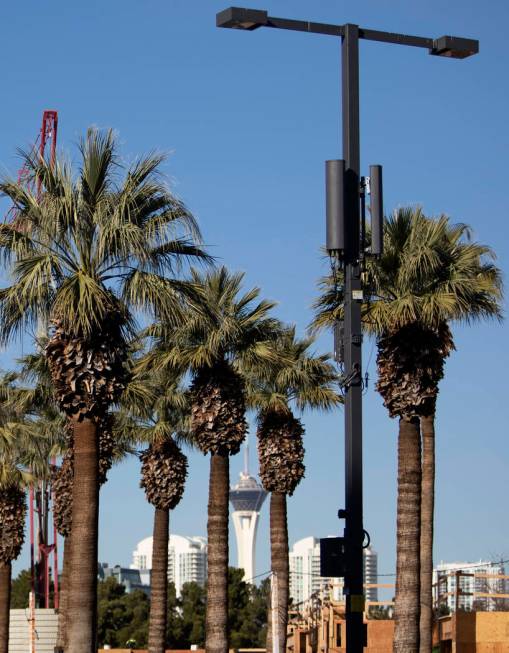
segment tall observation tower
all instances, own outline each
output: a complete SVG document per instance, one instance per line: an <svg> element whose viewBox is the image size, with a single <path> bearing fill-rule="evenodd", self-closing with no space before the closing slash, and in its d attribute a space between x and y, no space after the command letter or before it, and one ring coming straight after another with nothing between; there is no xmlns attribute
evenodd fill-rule
<svg viewBox="0 0 509 653"><path fill-rule="evenodd" d="M240 474L239 483L230 489L230 500L234 509L232 515L236 536L238 555L238 567L244 569L244 580L249 581L255 576L255 549L257 528L260 510L266 497L267 493L250 473L248 467L249 449L246 442L244 454L244 469Z"/></svg>

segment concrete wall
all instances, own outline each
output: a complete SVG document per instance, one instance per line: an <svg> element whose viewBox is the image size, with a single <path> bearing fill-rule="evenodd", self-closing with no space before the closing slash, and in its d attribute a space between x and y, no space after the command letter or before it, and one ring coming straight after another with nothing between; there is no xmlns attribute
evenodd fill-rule
<svg viewBox="0 0 509 653"><path fill-rule="evenodd" d="M37 609L35 612L35 626L36 636L35 645L36 653L53 653L57 635L58 619L57 613L52 609ZM29 613L28 609L17 609L10 611L10 616L9 653L28 653L30 641L30 622L28 621Z"/></svg>

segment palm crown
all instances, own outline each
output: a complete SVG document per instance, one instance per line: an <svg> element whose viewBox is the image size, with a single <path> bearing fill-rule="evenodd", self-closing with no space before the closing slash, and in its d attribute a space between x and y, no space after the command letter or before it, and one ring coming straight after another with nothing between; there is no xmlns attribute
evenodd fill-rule
<svg viewBox="0 0 509 653"><path fill-rule="evenodd" d="M53 165L32 153L23 153L24 163L41 188L37 193L8 178L0 179L0 192L11 199L15 207L15 220L0 226L0 252L11 270L14 283L0 292L0 338L5 341L18 331L41 320L57 319L66 332L87 338L114 314L123 330L130 330L133 323L133 309L148 310L172 324L180 306L180 299L189 289L188 285L171 278L185 259L208 258L196 244L199 232L191 213L172 195L157 175L164 156L154 154L136 161L121 178L122 167L118 159L116 143L112 131L104 133L91 129L80 145L81 165L77 175L68 161L61 159Z"/></svg>
<svg viewBox="0 0 509 653"><path fill-rule="evenodd" d="M24 539L24 521L26 508L25 501L25 487L33 478L26 468L27 458L32 454L33 438L36 434L13 398L15 392L14 375L5 373L0 379L0 395L2 399L2 409L0 413L0 564L8 564L19 555Z"/></svg>
<svg viewBox="0 0 509 653"><path fill-rule="evenodd" d="M34 396L33 391L19 386L19 374L8 372L0 376L0 398L2 405L0 413L0 485L23 485L35 479L47 479L50 473L49 456L60 454L64 444L64 440L59 432L63 421L53 408L44 411L39 397Z"/></svg>
<svg viewBox="0 0 509 653"><path fill-rule="evenodd" d="M142 467L141 471L142 477L140 485L144 489L148 501L157 508L165 510L173 509L182 498L187 474L187 459L178 446L175 440L190 442L189 431L190 402L188 394L181 382L181 375L171 370L167 369L151 375L145 381L153 390L153 401L148 411L144 409L138 416L135 409L132 416L138 442L148 443L149 447L141 453Z"/></svg>
<svg viewBox="0 0 509 653"><path fill-rule="evenodd" d="M156 347L154 352L158 357L159 365L188 369L195 373L205 368L210 368L221 363L230 363L238 367L241 361L245 364L269 364L275 358L272 343L279 330L279 322L268 315L276 303L265 300L257 301L260 289L254 288L240 296L243 277L242 273L230 273L226 268L222 267L217 270L202 275L195 270L192 271L191 282L201 290L201 300L199 310L190 310L179 328L169 335L164 324L159 324L151 330L150 334L156 336ZM171 343L166 345L168 335Z"/></svg>
<svg viewBox="0 0 509 653"><path fill-rule="evenodd" d="M313 338L295 338L295 326L287 328L281 327L281 332L274 345L279 357L276 365L245 370L248 381L248 405L263 414L269 412L289 412L290 406L293 402L298 409L315 408L326 410L342 401L334 388L338 377L333 367L328 360L328 355L316 355L309 350L314 342Z"/></svg>
<svg viewBox="0 0 509 653"><path fill-rule="evenodd" d="M255 288L241 295L242 274L232 274L223 267L203 275L193 270L191 280L200 291L202 298L199 310L189 310L187 318L178 328L170 333L161 322L148 331L156 339L149 360L161 368L168 367L184 371L189 370L193 376L191 388L192 406L191 428L195 442L204 452L228 450L235 454L244 438L246 430L244 384L240 372L242 367L255 366L259 367L270 366L277 360L273 343L279 331L279 322L268 314L275 304L265 300L257 301L259 289Z"/></svg>
<svg viewBox="0 0 509 653"><path fill-rule="evenodd" d="M448 323L452 321L469 321L501 315L500 303L502 292L500 272L493 262L494 254L488 247L471 241L468 227L451 224L446 216L427 218L420 209L402 208L384 221L384 253L380 260L367 260L367 296L362 308L364 330L378 336L377 364L379 375L377 387L391 416L413 416L430 414L434 411L439 382L443 376L445 359L454 347ZM317 329L343 317L342 289L331 276L323 282L324 292L315 305L318 310L314 324Z"/></svg>
<svg viewBox="0 0 509 653"><path fill-rule="evenodd" d="M260 463L260 476L265 489L272 492L280 492L291 495L304 474L304 449L302 439L304 429L299 419L295 418L292 410L293 404L300 410L311 408L329 409L340 402L341 398L334 389L337 376L326 355L316 355L311 352L312 338L299 339L295 337L295 327L286 328L282 327L275 344L275 349L278 355L278 363L270 367L256 367L246 369L248 393L248 405L258 411L258 447Z"/></svg>
<svg viewBox="0 0 509 653"><path fill-rule="evenodd" d="M494 254L490 248L470 240L469 228L462 224L452 224L445 215L434 218L426 217L420 208L401 208L384 221L384 253L379 261L367 259L367 271L369 279L368 296L363 307L363 321L366 331L379 335L399 329L409 324L419 323L423 328L436 329L448 321L468 321L501 315L500 302L503 293L500 272L493 262ZM323 293L314 306L318 309L314 324L316 328L326 326L342 316L342 289L332 275L322 281Z"/></svg>

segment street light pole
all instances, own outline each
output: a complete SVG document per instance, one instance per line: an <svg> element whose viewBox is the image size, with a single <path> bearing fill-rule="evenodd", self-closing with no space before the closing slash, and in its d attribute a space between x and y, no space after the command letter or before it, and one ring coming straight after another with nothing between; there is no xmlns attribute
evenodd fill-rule
<svg viewBox="0 0 509 653"><path fill-rule="evenodd" d="M361 249L361 221L359 201L360 186L359 67L359 40L361 39L428 49L430 55L462 59L477 53L479 49L478 41L459 37L443 36L436 39L367 29L353 24L334 25L269 16L267 11L231 7L217 13L216 26L251 31L264 27L341 37L342 65L342 121L343 161L328 161L327 181L335 186L327 200L329 213L338 213L327 226L335 254L342 260L344 272L344 327L345 449L345 509L338 512L346 520L344 529L346 617L347 653L362 653L364 644L363 542L364 538L363 514L362 449L362 357L361 308L363 299L361 277L361 264L364 253ZM382 247L381 166L374 166L372 170L375 177L376 199L372 207L378 215L373 235L371 253L379 256Z"/></svg>
<svg viewBox="0 0 509 653"><path fill-rule="evenodd" d="M345 526L344 530L346 561L345 570L346 628L346 640L349 652L361 653L363 649L364 632L363 619L364 604L363 593L363 494L362 433L362 355L361 310L362 299L360 257L360 208L359 204L360 170L359 91L359 38L357 25L346 24L342 38L342 110L343 158L345 162L344 193L344 210L345 238L344 261L344 338L345 376L349 380L345 387Z"/></svg>

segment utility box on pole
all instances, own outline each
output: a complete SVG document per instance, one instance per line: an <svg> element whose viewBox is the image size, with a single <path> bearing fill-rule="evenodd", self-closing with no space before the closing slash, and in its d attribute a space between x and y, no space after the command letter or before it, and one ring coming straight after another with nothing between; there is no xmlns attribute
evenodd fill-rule
<svg viewBox="0 0 509 653"><path fill-rule="evenodd" d="M328 578L335 578L344 577L345 573L345 540L341 537L329 537L320 539L320 576Z"/></svg>

